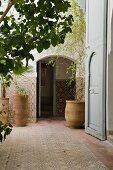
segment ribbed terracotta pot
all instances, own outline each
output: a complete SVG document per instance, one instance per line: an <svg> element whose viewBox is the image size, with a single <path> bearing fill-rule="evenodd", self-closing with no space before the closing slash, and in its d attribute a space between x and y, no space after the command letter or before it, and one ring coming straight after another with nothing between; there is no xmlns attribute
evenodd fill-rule
<svg viewBox="0 0 113 170"><path fill-rule="evenodd" d="M9 98L0 98L0 121L5 124L9 123L8 122L9 112Z"/></svg>
<svg viewBox="0 0 113 170"><path fill-rule="evenodd" d="M28 95L24 96L25 95L18 95L18 94L14 96L13 105L13 111L14 117L13 115L15 126L21 126L19 127L26 126L28 118Z"/></svg>
<svg viewBox="0 0 113 170"><path fill-rule="evenodd" d="M83 125L85 121L85 102L78 102L74 100L69 100L71 101L66 101L65 113L65 117L67 124L67 126L74 128L79 128L83 127Z"/></svg>

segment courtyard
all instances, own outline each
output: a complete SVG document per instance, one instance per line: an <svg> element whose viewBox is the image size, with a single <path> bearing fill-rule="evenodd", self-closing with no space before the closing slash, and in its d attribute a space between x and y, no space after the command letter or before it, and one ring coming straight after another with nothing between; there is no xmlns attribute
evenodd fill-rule
<svg viewBox="0 0 113 170"><path fill-rule="evenodd" d="M66 126L66 122L64 120L46 119L39 119L38 123L29 123L28 126L22 127L13 127L13 131L11 133L3 143L0 143L0 170L108 170L113 170L113 146L107 141L101 141L85 133L83 129L72 129Z"/></svg>
<svg viewBox="0 0 113 170"><path fill-rule="evenodd" d="M0 0L0 100L0 120L4 123L4 127L7 128L7 122L13 123L13 129L10 135L6 137L6 140L0 143L0 170L108 170L113 170L113 82L113 1L102 0L98 1L84 0L69 0L45 1L39 0L35 1L31 0L20 1L12 0ZM86 129L73 129L68 127L64 119L66 116L65 107L67 100L73 100L79 102L84 102L85 109L84 114L85 119L81 126ZM9 133L2 133L4 130L1 123L0 128L0 137L1 141ZM19 97L25 99L22 105L16 103L16 98L14 98L15 94ZM24 125L16 124L21 116ZM31 66L32 70L27 72L28 66ZM73 88L68 84L74 82ZM5 118L5 122L2 118L4 112ZM27 118L24 122L25 114ZM62 120L57 118L62 116ZM18 119L15 121L16 114ZM29 122L26 126L25 122ZM76 113L80 115L79 111Z"/></svg>

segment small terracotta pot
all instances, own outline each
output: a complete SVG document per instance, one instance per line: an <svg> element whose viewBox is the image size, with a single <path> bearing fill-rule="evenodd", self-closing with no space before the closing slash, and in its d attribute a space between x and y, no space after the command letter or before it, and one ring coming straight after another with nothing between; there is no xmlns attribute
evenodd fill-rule
<svg viewBox="0 0 113 170"><path fill-rule="evenodd" d="M74 128L79 128L83 127L83 125L85 121L85 102L78 102L74 100L70 101L66 101L65 115L66 123L67 121L67 126Z"/></svg>

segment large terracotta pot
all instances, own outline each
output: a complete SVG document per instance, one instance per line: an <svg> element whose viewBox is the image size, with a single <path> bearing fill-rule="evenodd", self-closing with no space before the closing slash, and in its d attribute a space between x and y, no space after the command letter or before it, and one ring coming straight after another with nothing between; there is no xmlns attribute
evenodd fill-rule
<svg viewBox="0 0 113 170"><path fill-rule="evenodd" d="M15 126L26 126L28 118L28 96L26 95L27 96L22 95L18 95L18 94L14 96L13 105L14 120Z"/></svg>
<svg viewBox="0 0 113 170"><path fill-rule="evenodd" d="M0 121L5 124L9 123L8 122L9 110L9 98L0 98Z"/></svg>
<svg viewBox="0 0 113 170"><path fill-rule="evenodd" d="M85 102L78 102L73 100L71 101L66 101L65 115L66 123L67 121L67 126L74 128L79 128L83 127L83 125L85 121Z"/></svg>

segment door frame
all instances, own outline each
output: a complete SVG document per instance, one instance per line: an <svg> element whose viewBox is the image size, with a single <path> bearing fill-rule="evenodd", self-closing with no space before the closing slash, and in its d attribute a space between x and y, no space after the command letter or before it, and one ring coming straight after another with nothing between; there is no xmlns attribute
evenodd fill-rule
<svg viewBox="0 0 113 170"><path fill-rule="evenodd" d="M36 118L40 118L41 116L41 96L40 98L41 94L40 92L42 91L40 89L41 85L40 87L41 79L41 62L39 61L37 61L36 64L37 77L36 86Z"/></svg>

